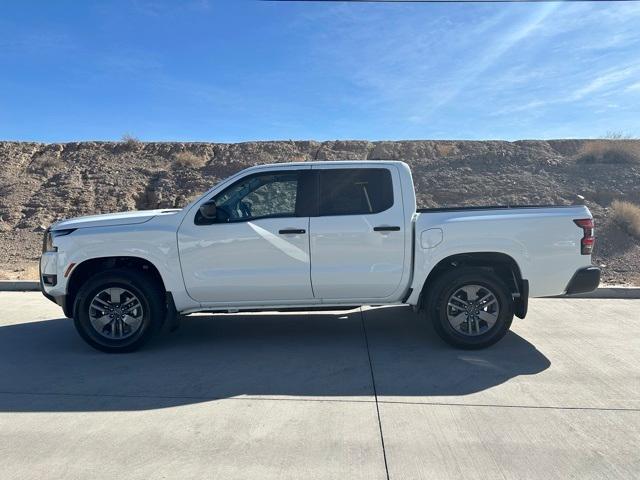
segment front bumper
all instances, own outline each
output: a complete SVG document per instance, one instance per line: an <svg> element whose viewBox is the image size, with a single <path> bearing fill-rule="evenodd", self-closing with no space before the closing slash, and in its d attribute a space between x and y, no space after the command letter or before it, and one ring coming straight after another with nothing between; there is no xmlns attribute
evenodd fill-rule
<svg viewBox="0 0 640 480"><path fill-rule="evenodd" d="M49 300L55 303L57 303L54 297L48 293L45 289L43 278L42 268L43 262L43 258L41 257L39 261L39 283L40 289L43 295Z"/></svg>
<svg viewBox="0 0 640 480"><path fill-rule="evenodd" d="M45 288L44 290L42 275L40 275L40 288L43 295L49 300L58 305L62 308L64 313L66 317L70 318L72 317L72 313L67 304L67 299L66 295L58 295L54 296L46 292Z"/></svg>
<svg viewBox="0 0 640 480"><path fill-rule="evenodd" d="M575 294L591 292L597 288L600 282L600 277L601 271L599 267L593 266L582 268L576 271L566 287L566 294L570 295Z"/></svg>
<svg viewBox="0 0 640 480"><path fill-rule="evenodd" d="M68 307L65 294L60 291L60 286L58 282L57 267L57 253L43 253L39 263L39 283L42 294L49 300L63 308L65 316L70 317L70 311ZM56 279L53 285L44 281L52 278L52 277Z"/></svg>

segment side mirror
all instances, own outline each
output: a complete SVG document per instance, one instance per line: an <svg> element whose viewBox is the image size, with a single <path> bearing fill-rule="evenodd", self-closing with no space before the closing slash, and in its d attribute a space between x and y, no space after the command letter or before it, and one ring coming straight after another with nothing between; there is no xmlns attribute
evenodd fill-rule
<svg viewBox="0 0 640 480"><path fill-rule="evenodd" d="M217 209L216 204L214 200L210 200L202 204L199 208L199 212L202 217L207 220L211 221L215 221L217 218Z"/></svg>

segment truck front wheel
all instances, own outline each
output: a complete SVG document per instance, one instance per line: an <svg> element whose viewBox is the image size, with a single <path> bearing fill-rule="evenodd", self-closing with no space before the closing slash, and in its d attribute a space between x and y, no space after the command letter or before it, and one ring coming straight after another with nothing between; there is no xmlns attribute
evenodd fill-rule
<svg viewBox="0 0 640 480"><path fill-rule="evenodd" d="M81 337L92 347L105 352L129 352L138 349L158 330L164 315L164 306L160 289L154 280L142 272L131 269L113 269L93 275L79 291L74 304L74 324Z"/></svg>
<svg viewBox="0 0 640 480"><path fill-rule="evenodd" d="M456 347L466 349L479 349L492 345L504 337L511 325L514 313L513 302L510 291L504 283L493 271L477 267L460 267L445 273L436 280L431 291L428 313L431 317L436 331L443 340Z"/></svg>

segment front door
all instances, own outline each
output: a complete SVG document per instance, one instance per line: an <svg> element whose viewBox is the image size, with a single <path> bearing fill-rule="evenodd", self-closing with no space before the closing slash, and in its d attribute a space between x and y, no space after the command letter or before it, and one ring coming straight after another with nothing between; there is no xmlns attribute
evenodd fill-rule
<svg viewBox="0 0 640 480"><path fill-rule="evenodd" d="M179 230L178 239L183 276L188 294L199 302L225 304L309 301L313 299L310 278L309 236L309 217L300 209L303 172L310 167L303 168L265 171L243 177L207 201L210 207L197 208L195 213L187 216Z"/></svg>
<svg viewBox="0 0 640 480"><path fill-rule="evenodd" d="M404 211L401 194L399 175L395 167L367 168L334 168L318 167L318 213L310 219L312 280L315 295L324 301L352 299L384 299L394 294L401 283L405 262L405 236L412 233L406 230Z"/></svg>

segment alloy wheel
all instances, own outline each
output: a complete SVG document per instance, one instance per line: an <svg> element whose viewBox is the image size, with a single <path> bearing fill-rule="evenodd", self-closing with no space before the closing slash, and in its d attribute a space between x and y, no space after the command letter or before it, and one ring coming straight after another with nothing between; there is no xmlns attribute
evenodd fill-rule
<svg viewBox="0 0 640 480"><path fill-rule="evenodd" d="M91 302L89 309L89 319L95 331L105 338L112 340L121 340L129 337L135 334L141 327L143 323L144 310L140 301L136 295L127 289L118 287L111 287L102 290L96 294Z"/></svg>
<svg viewBox="0 0 640 480"><path fill-rule="evenodd" d="M490 330L495 324L498 319L500 311L500 307L495 293L486 286L474 284L460 286L448 297L446 310L448 322L456 332L468 336L479 336Z"/></svg>

